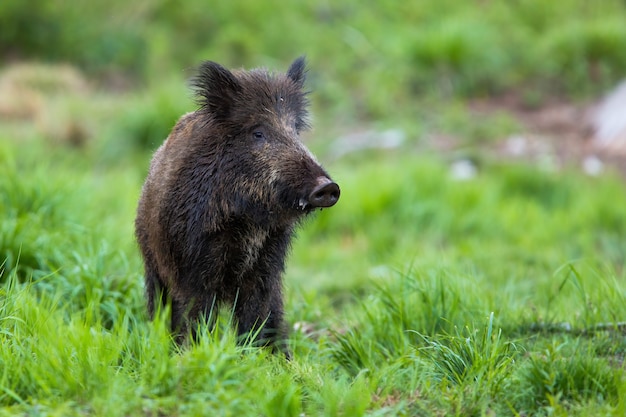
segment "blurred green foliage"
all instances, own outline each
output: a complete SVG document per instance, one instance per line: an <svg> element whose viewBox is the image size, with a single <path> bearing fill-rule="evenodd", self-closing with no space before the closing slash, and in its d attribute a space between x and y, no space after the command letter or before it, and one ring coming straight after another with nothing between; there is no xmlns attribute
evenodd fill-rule
<svg viewBox="0 0 626 417"><path fill-rule="evenodd" d="M38 59L72 62L95 74L122 74L136 81L152 80L156 82L166 73L187 70L206 58L231 66L265 66L279 68L298 55L306 54L316 68L310 85L319 93L320 106L334 110L352 103L356 117L386 117L400 112L410 114L411 101L423 94L475 96L493 94L511 89L539 89L551 93L576 95L595 94L613 84L626 73L626 3L618 0L595 2L576 0L546 2L541 0L491 1L417 1L400 4L394 1L363 2L355 0L336 2L312 0L291 2L243 0L207 3L197 0L178 2L172 0L67 2L58 0L5 0L0 11L0 55L5 59Z"/></svg>
<svg viewBox="0 0 626 417"><path fill-rule="evenodd" d="M56 0L37 0L26 2L19 0L8 0L3 2L0 12L0 49L4 58L22 58L72 62L90 71L103 74L109 71L121 70L133 75L142 75L145 70L146 49L145 26L134 18L142 20L141 11L130 3L118 1L110 2L101 1L89 2L68 2Z"/></svg>

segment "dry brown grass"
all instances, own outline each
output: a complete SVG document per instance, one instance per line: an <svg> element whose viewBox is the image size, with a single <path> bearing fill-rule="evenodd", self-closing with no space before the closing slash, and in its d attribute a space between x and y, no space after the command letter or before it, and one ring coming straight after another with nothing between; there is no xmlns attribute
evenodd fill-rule
<svg viewBox="0 0 626 417"><path fill-rule="evenodd" d="M89 137L88 122L81 115L82 104L87 100L91 89L88 81L78 69L66 64L57 65L36 63L21 63L6 67L0 74L0 120L9 123L27 124L35 127L38 133L54 142L74 146L83 146Z"/></svg>

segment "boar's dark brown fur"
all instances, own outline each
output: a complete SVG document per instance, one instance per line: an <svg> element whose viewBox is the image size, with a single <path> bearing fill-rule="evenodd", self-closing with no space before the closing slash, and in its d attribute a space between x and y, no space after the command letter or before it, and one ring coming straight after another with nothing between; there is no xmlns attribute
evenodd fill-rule
<svg viewBox="0 0 626 417"><path fill-rule="evenodd" d="M307 98L303 88L305 77L305 61L299 57L285 74L274 74L264 70L230 71L214 62L204 62L192 82L202 107L196 111L182 116L164 143L154 155L139 203L135 225L137 238L144 261L147 303L150 317L166 302L171 302L171 326L181 343L201 317L209 317L212 309L224 304L232 307L240 336L258 330L258 340L276 345L284 339L282 280L285 259L295 227L303 216L315 209L334 205L339 197L339 188L299 140L299 133L307 127Z"/></svg>

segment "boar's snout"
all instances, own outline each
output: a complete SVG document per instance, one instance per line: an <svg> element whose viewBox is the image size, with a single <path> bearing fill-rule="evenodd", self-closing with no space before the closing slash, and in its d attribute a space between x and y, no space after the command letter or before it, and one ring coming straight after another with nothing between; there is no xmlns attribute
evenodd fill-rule
<svg viewBox="0 0 626 417"><path fill-rule="evenodd" d="M338 201L340 194L340 189L338 185L327 177L321 176L317 178L315 187L308 196L307 206L311 208L320 208L331 207Z"/></svg>

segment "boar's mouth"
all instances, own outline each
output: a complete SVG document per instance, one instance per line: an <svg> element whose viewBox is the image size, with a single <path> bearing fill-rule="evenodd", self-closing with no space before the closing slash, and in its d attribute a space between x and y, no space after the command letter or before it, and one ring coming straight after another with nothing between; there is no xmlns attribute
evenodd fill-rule
<svg viewBox="0 0 626 417"><path fill-rule="evenodd" d="M338 185L327 177L318 177L316 181L316 185L310 193L306 197L301 197L298 201L298 209L305 211L307 210L311 211L317 208L325 208L334 206L340 197L340 189Z"/></svg>

